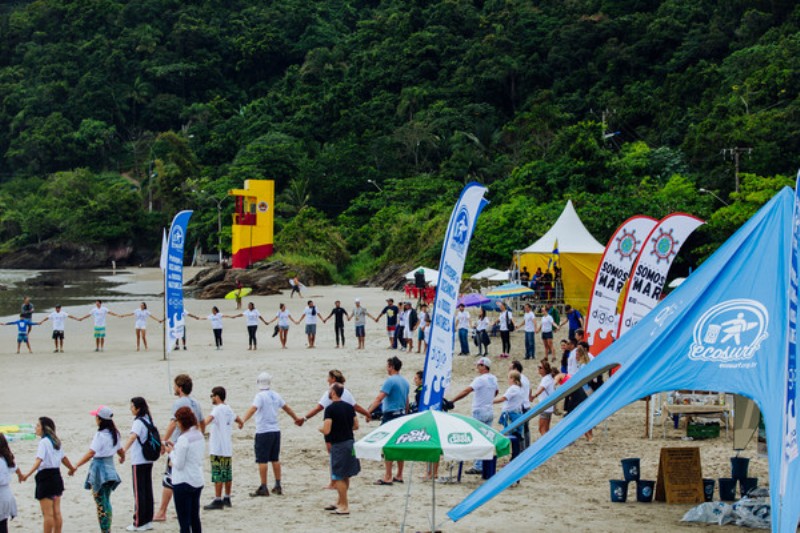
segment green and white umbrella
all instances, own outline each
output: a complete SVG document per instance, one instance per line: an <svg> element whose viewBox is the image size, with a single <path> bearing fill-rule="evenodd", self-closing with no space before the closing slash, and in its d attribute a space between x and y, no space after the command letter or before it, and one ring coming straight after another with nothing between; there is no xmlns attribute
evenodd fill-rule
<svg viewBox="0 0 800 533"><path fill-rule="evenodd" d="M502 434L481 422L469 417L457 414L450 414L439 411L428 410L395 419L379 427L355 443L355 453L358 458L375 460L436 462L442 459L459 461L492 459L495 455L499 457L510 454L511 449L510 440Z"/></svg>
<svg viewBox="0 0 800 533"><path fill-rule="evenodd" d="M397 418L382 425L355 443L355 453L358 458L375 460L437 462L442 459L458 461L475 460L490 460L495 456L504 456L511 453L510 439L479 421L459 414L449 414L438 411L429 410ZM431 530L436 532L435 503L435 489L436 481L432 479L432 503ZM411 486L411 479L409 479L401 531L405 530L406 517Z"/></svg>

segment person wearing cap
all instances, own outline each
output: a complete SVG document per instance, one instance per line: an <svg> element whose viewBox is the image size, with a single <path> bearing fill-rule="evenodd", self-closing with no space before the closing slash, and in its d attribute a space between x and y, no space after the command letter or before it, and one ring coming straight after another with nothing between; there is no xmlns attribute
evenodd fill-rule
<svg viewBox="0 0 800 533"><path fill-rule="evenodd" d="M173 391L178 398L172 405L172 416L163 437L164 449L162 453L178 439L181 433L181 429L176 420L176 412L183 407L189 407L193 412L198 422L200 432L204 431L205 427L201 405L195 399L190 396L193 388L192 378L186 374L179 374L174 379ZM154 516L153 521L162 522L166 520L166 512L173 494L172 477L172 461L168 458L165 472L162 481L162 497L158 512Z"/></svg>
<svg viewBox="0 0 800 533"><path fill-rule="evenodd" d="M54 353L64 352L63 347L65 324L65 320L68 318L78 321L78 319L61 310L62 306L58 303L53 311L39 323L40 325L49 320L52 320L52 338L54 341L55 346Z"/></svg>
<svg viewBox="0 0 800 533"><path fill-rule="evenodd" d="M336 341L336 348L340 348L340 337L341 339L341 345L343 348L345 344L344 325L344 320L345 316L349 320L350 318L345 309L341 307L341 302L337 299L334 304L334 307L328 317L322 319L323 323L327 323L330 318L334 316L334 325Z"/></svg>
<svg viewBox="0 0 800 533"><path fill-rule="evenodd" d="M281 468L279 460L281 437L278 419L278 410L282 408L298 425L301 420L285 402L279 394L271 389L271 374L263 372L257 377L257 384L259 391L256 395L251 406L243 417L239 426L240 430L248 420L255 415L256 419L256 431L254 445L256 462L259 468L260 484L256 491L250 494L251 497L269 496L270 492L267 487L267 467L271 462L275 481L272 492L278 495L282 495L281 476Z"/></svg>
<svg viewBox="0 0 800 533"><path fill-rule="evenodd" d="M455 316L456 324L460 346L460 355L464 356L469 355L469 339L470 317L469 313L465 309L464 303L458 305L458 311Z"/></svg>
<svg viewBox="0 0 800 533"><path fill-rule="evenodd" d="M408 395L410 391L410 385L406 379L399 374L403 363L397 356L387 359L387 372L388 376L375 400L368 406L367 411L371 414L380 404L382 411L381 423L384 424L392 420L405 415L409 410ZM385 461L385 473L383 478L376 481L374 485L391 485L395 483L404 483L403 475L404 461L398 461L397 474L393 476L392 472L393 466L393 461ZM366 415L365 419L367 423L371 422L371 417Z"/></svg>
<svg viewBox="0 0 800 533"><path fill-rule="evenodd" d="M397 341L395 335L397 325L399 309L394 303L393 297L386 300L387 304L378 316L373 320L377 323L384 314L387 318L386 323L386 328L389 341L389 349L397 349Z"/></svg>
<svg viewBox="0 0 800 533"><path fill-rule="evenodd" d="M96 505L98 522L102 533L108 533L111 529L113 514L110 498L111 493L122 482L114 466L113 457L117 453L121 465L125 459L125 453L122 447L120 434L114 423L112 409L106 406L101 406L89 414L94 416L98 429L93 438L89 449L70 471L68 475L73 476L80 467L91 460L89 472L83 488L91 491Z"/></svg>
<svg viewBox="0 0 800 533"><path fill-rule="evenodd" d="M491 372L491 361L486 357L481 357L476 364L476 370L479 374L473 380L470 385L455 396L451 401L455 403L470 394L474 393L472 401L472 417L485 424L491 426L494 418L493 403L495 397L499 391L497 379ZM474 463L473 467L466 471L467 474L482 474L482 461L478 460Z"/></svg>
<svg viewBox="0 0 800 533"><path fill-rule="evenodd" d="M212 388L210 396L213 408L210 414L205 419L205 425L209 430L209 452L211 468L211 480L214 484L215 492L215 498L210 504L203 506L204 510L218 510L232 506L231 499L232 477L232 455L233 451L232 436L233 423L241 425L242 421L225 402L227 393L224 387L217 386ZM223 487L225 494L223 498Z"/></svg>
<svg viewBox="0 0 800 533"><path fill-rule="evenodd" d="M365 349L365 333L366 317L368 316L377 322L377 320L370 314L367 311L361 304L360 298L356 298L354 301L354 308L348 318L348 322L352 317L355 321L355 333L358 343L357 349Z"/></svg>

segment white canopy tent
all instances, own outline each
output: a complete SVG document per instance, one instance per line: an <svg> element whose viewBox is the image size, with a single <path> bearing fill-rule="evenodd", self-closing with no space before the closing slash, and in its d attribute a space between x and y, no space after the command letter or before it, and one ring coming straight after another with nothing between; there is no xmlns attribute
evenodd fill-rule
<svg viewBox="0 0 800 533"><path fill-rule="evenodd" d="M471 276L471 279L476 280L492 280L494 276L501 275L507 276L507 272L496 269L490 267L484 269L477 273Z"/></svg>
<svg viewBox="0 0 800 533"><path fill-rule="evenodd" d="M430 285L434 286L438 283L439 271L422 266L420 266L409 272L404 276L406 280L413 282L414 281L416 272L423 269L425 276L425 281Z"/></svg>

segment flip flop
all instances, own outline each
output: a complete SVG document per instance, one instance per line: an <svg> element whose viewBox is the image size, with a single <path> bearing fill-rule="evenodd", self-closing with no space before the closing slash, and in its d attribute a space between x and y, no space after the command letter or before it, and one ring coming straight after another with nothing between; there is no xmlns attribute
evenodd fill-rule
<svg viewBox="0 0 800 533"><path fill-rule="evenodd" d="M403 479L393 478L393 482L403 484L404 482L404 480Z"/></svg>
<svg viewBox="0 0 800 533"><path fill-rule="evenodd" d="M341 512L337 510L331 513L333 515L337 515L342 516L351 514L348 512Z"/></svg>
<svg viewBox="0 0 800 533"><path fill-rule="evenodd" d="M383 486L390 486L394 483L392 482L387 482L382 479L379 479L373 483L374 485Z"/></svg>
<svg viewBox="0 0 800 533"><path fill-rule="evenodd" d="M335 511L337 510L337 506L335 505L329 505L324 508L325 511Z"/></svg>

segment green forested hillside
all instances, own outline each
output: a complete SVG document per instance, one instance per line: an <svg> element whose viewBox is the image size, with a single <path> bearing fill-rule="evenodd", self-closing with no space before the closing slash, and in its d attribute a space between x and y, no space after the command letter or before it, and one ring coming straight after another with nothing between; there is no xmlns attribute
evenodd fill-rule
<svg viewBox="0 0 800 533"><path fill-rule="evenodd" d="M0 13L0 248L5 251L54 238L113 245L132 243L141 254L158 247L161 227L180 208L197 209L190 234L208 250L216 248L216 200L248 178L274 179L280 195L277 246L284 254L318 257L346 277L358 277L389 262L436 259L449 210L463 184L475 180L489 185L491 204L478 223L467 269L508 263L511 251L529 244L546 230L570 197L593 235L604 242L619 222L637 212L658 216L681 209L711 220L690 244L692 260L707 255L780 186L792 182L800 152L800 9L792 0L756 1L552 0L316 1L41 0L8 4ZM741 170L739 194L735 193L734 162L723 150L735 149ZM730 205L697 191L707 188Z"/></svg>

